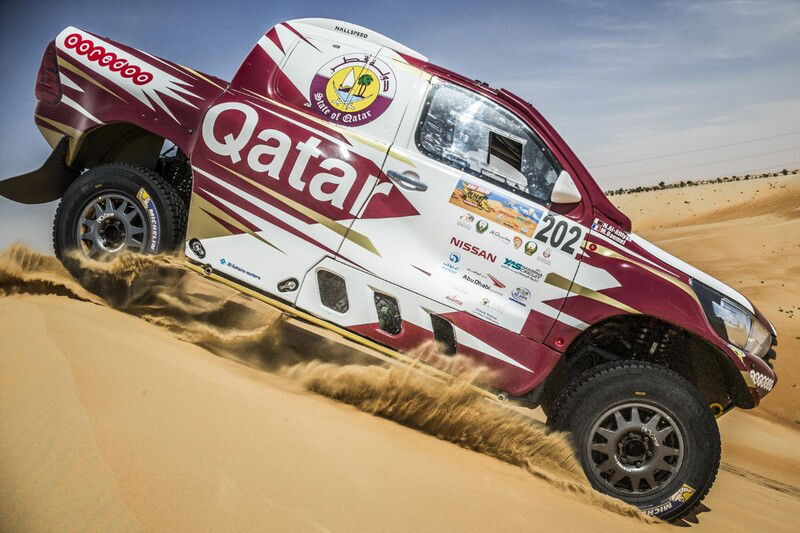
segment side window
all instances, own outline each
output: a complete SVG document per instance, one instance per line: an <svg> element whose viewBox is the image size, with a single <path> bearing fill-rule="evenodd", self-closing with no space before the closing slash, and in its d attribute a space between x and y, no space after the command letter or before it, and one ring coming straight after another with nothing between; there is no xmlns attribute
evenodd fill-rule
<svg viewBox="0 0 800 533"><path fill-rule="evenodd" d="M561 170L560 164L538 136L516 116L487 98L449 83L438 82L431 88L417 132L417 144L423 154L455 168L501 185L515 192L527 195L543 203L548 203L553 186Z"/></svg>

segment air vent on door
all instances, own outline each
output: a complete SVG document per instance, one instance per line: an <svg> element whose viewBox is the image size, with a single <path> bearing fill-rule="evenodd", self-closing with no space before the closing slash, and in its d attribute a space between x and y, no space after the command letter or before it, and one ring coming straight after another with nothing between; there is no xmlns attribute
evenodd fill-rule
<svg viewBox="0 0 800 533"><path fill-rule="evenodd" d="M374 292L374 300L378 318L379 325L382 330L392 335L398 335L401 331L402 322L399 307L397 301L394 297L382 293Z"/></svg>
<svg viewBox="0 0 800 533"><path fill-rule="evenodd" d="M434 337L441 352L448 355L453 355L457 351L453 326L449 321L435 314L431 314L431 320Z"/></svg>
<svg viewBox="0 0 800 533"><path fill-rule="evenodd" d="M349 304L345 280L341 276L326 270L318 270L317 277L321 303L326 307L343 314L349 310Z"/></svg>

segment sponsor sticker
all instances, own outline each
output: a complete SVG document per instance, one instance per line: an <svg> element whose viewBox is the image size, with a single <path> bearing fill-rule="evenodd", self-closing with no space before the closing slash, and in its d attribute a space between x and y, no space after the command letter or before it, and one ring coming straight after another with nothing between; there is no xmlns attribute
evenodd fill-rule
<svg viewBox="0 0 800 533"><path fill-rule="evenodd" d="M511 258L506 257L501 267L507 270L509 270L519 275L532 281L537 282L542 278L543 274L541 270L529 267Z"/></svg>
<svg viewBox="0 0 800 533"><path fill-rule="evenodd" d="M467 213L463 213L459 218L457 222L458 226L462 227L466 229L471 229L475 219L474 215Z"/></svg>
<svg viewBox="0 0 800 533"><path fill-rule="evenodd" d="M500 324L499 315L503 314L505 310L503 308L498 302L493 302L488 296L481 299L480 304L472 309L471 313L489 322L496 324Z"/></svg>
<svg viewBox="0 0 800 533"><path fill-rule="evenodd" d="M524 251L526 255L531 256L537 252L538 248L538 244L533 241L529 241L525 243Z"/></svg>
<svg viewBox="0 0 800 533"><path fill-rule="evenodd" d="M448 272L455 273L459 271L461 258L459 252L454 251L449 254L448 259L443 262L442 268Z"/></svg>
<svg viewBox="0 0 800 533"><path fill-rule="evenodd" d="M450 244L488 261L493 263L496 262L497 256L475 245L455 237L451 237Z"/></svg>
<svg viewBox="0 0 800 533"><path fill-rule="evenodd" d="M489 223L485 220L481 219L476 222L475 228L477 232L477 233L481 234L485 233L488 229L489 227Z"/></svg>
<svg viewBox="0 0 800 533"><path fill-rule="evenodd" d="M743 363L745 359L745 354L742 350L735 346L731 344L728 344L729 347L737 356Z"/></svg>
<svg viewBox="0 0 800 533"><path fill-rule="evenodd" d="M366 124L376 119L387 110L395 95L396 84L395 75L387 63L367 54L345 54L329 61L321 67L311 82L310 99L312 107L319 115L337 124L354 127Z"/></svg>
<svg viewBox="0 0 800 533"><path fill-rule="evenodd" d="M544 213L542 209L525 204L505 195L493 191L489 188L460 179L450 198L450 203L483 217L489 222L496 222L516 232L531 236Z"/></svg>
<svg viewBox="0 0 800 533"><path fill-rule="evenodd" d="M247 276L260 281L262 277L224 258L221 258L219 261L221 265L234 271L239 272Z"/></svg>
<svg viewBox="0 0 800 533"><path fill-rule="evenodd" d="M509 299L513 302L523 306L527 305L527 303L531 295L531 293L529 289L522 287L518 287L512 291L511 295Z"/></svg>
<svg viewBox="0 0 800 533"><path fill-rule="evenodd" d="M519 249L522 245L523 244L523 240L519 237L518 236L514 236L513 239L513 244L515 249Z"/></svg>
<svg viewBox="0 0 800 533"><path fill-rule="evenodd" d="M139 201L145 209L146 216L150 230L147 245L147 251L150 253L157 253L160 233L160 226L158 213L153 200L144 188L140 188L136 196Z"/></svg>
<svg viewBox="0 0 800 533"><path fill-rule="evenodd" d="M542 253L536 256L536 260L540 261L542 263L547 265L551 265L551 261L550 256L551 258L552 253L551 249L548 248L544 250L543 249Z"/></svg>
<svg viewBox="0 0 800 533"><path fill-rule="evenodd" d="M488 234L497 239L505 244L511 244L512 240L511 237L504 232L500 230L496 229L491 229Z"/></svg>
<svg viewBox="0 0 800 533"><path fill-rule="evenodd" d="M457 306L461 306L464 304L463 299L462 299L457 295L447 295L446 297L445 295L445 300Z"/></svg>
<svg viewBox="0 0 800 533"><path fill-rule="evenodd" d="M598 218L595 218L591 229L621 245L625 245L630 239L630 235L621 229L609 223Z"/></svg>
<svg viewBox="0 0 800 533"><path fill-rule="evenodd" d="M769 392L773 389L775 384L775 380L761 373L756 371L755 369L751 369L750 376L757 387Z"/></svg>

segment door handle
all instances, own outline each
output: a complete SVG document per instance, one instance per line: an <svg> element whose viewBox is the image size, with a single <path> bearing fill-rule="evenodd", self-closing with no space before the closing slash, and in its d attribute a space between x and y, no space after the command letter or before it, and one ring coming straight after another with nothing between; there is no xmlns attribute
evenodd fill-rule
<svg viewBox="0 0 800 533"><path fill-rule="evenodd" d="M426 191L428 187L424 182L422 182L418 175L412 171L408 171L401 173L390 170L385 173L392 181L397 183L401 187L408 190Z"/></svg>

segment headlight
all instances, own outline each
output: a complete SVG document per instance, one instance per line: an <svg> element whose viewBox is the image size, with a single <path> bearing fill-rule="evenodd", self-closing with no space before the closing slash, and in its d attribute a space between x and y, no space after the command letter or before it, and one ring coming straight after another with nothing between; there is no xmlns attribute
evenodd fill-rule
<svg viewBox="0 0 800 533"><path fill-rule="evenodd" d="M751 313L738 304L714 289L692 278L691 285L698 297L709 321L716 332L724 339L745 351L762 358L770 348L772 339L769 330Z"/></svg>

